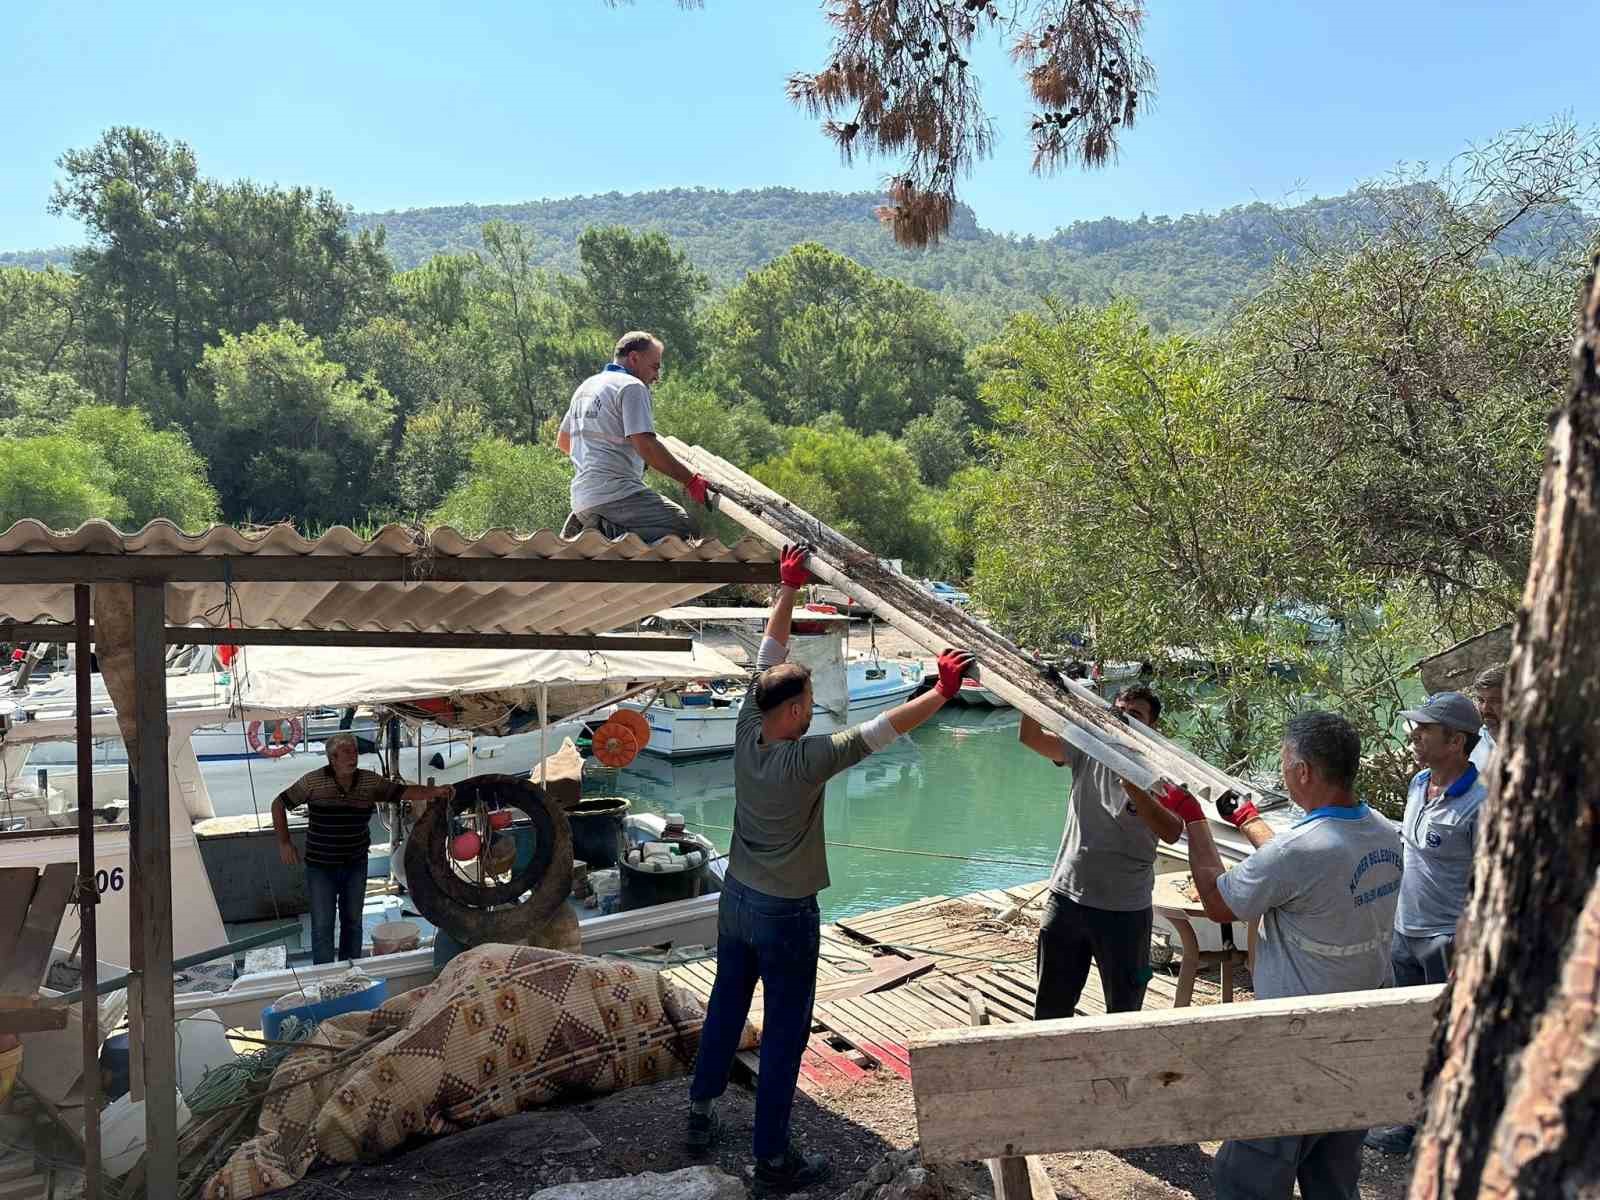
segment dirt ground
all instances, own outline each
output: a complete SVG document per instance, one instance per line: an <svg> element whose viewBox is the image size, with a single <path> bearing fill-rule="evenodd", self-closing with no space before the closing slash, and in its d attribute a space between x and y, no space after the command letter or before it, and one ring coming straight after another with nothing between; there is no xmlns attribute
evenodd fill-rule
<svg viewBox="0 0 1600 1200"><path fill-rule="evenodd" d="M681 1146L689 1080L679 1079L561 1108L529 1113L420 1145L382 1163L321 1172L278 1194L286 1200L458 1200L524 1200L540 1187L647 1171L666 1172L707 1161L748 1182L754 1098L749 1088L733 1085L719 1104L725 1134L713 1161L692 1158ZM803 1148L831 1155L836 1175L827 1185L804 1194L811 1200L830 1200L845 1191L892 1149L904 1149L916 1143L916 1127L911 1088L896 1077L874 1072L865 1080L820 1099L803 1093L796 1097L793 1136ZM1149 1149L1047 1156L1045 1164L1061 1200L1212 1200L1210 1173L1216 1143ZM1410 1162L1367 1151L1362 1178L1364 1200L1404 1200ZM962 1171L974 1196L992 1195L987 1170L971 1163Z"/></svg>

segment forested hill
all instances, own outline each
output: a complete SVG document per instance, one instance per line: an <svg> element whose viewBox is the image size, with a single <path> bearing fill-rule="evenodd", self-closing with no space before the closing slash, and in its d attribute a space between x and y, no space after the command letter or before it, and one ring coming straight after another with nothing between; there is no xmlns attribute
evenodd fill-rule
<svg viewBox="0 0 1600 1200"><path fill-rule="evenodd" d="M1048 238L1010 236L981 228L972 209L961 205L949 237L936 248L916 252L897 247L873 214L881 198L873 193L818 193L774 188L731 192L695 189L600 195L495 206L467 205L352 215L354 229L385 228L387 251L401 270L416 266L437 254L478 249L484 223L501 219L531 230L537 264L570 273L577 268L577 237L588 226L618 225L666 234L722 290L800 242L817 242L877 271L942 295L970 336L992 336L1011 313L1034 306L1041 296L1098 304L1120 297L1133 298L1154 328L1205 328L1253 290L1276 256L1291 247L1290 229L1361 220L1367 205L1358 193L1286 207L1253 202L1212 214L1076 222ZM0 266L66 263L71 251L66 249L0 254Z"/></svg>
<svg viewBox="0 0 1600 1200"><path fill-rule="evenodd" d="M476 248L484 222L504 219L535 231L542 263L569 272L577 267L576 236L588 226L615 224L667 234L720 289L801 242L815 241L882 273L941 294L953 304L968 326L995 328L1011 313L1048 294L1072 301L1101 302L1130 295L1157 325L1205 326L1248 290L1286 243L1283 227L1306 214L1255 203L1208 216L1079 222L1048 238L1007 236L982 229L972 209L961 205L948 238L936 248L919 252L897 247L873 213L882 198L874 193L819 193L773 188L731 192L697 189L602 195L513 205L435 208L355 216L356 228L385 227L389 252L401 267L413 266L438 252Z"/></svg>

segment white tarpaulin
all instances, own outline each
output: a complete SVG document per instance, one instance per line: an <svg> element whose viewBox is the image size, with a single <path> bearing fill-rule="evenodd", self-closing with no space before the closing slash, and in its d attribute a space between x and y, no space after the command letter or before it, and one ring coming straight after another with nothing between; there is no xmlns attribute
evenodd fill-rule
<svg viewBox="0 0 1600 1200"><path fill-rule="evenodd" d="M558 709L555 699L562 689L616 687L653 682L684 682L697 679L743 677L744 669L716 651L697 643L691 651L553 651L450 649L243 647L233 665L239 703L248 707L293 712L322 707L344 707L486 693L525 692L530 702L541 684L551 687L553 716Z"/></svg>

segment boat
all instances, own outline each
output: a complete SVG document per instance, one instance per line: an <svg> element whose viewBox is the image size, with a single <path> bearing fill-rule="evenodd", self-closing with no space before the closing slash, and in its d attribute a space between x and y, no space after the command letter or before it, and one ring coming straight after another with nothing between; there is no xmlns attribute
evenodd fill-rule
<svg viewBox="0 0 1600 1200"><path fill-rule="evenodd" d="M811 668L814 704L810 733L831 733L859 724L911 698L924 685L921 661L886 659L876 653L848 654L844 643L850 619L829 606L809 606L795 610L789 660ZM738 711L744 700L744 688L724 679L711 678L686 687L662 688L648 696L621 701L617 707L637 711L650 723L651 735L645 754L676 760L730 754L734 747ZM678 608L655 614L661 622L695 625L721 624L731 629L753 661L770 611L758 608Z"/></svg>
<svg viewBox="0 0 1600 1200"><path fill-rule="evenodd" d="M228 707L194 703L180 680L169 711L175 956L219 948L230 938L293 921L303 928L289 939L297 950L310 946L293 889L256 878L281 866L268 813L280 770L291 780L322 761L291 755L247 768L258 777L250 806L226 828L210 827L217 815L192 739L197 728L242 720L268 720L308 709L315 699L337 710L362 705L379 714L428 715L439 725L447 714L419 703L448 697L450 710L481 716L486 702L501 716L485 727L506 729L513 692L529 700L545 719L541 729L501 739L502 746L530 740L540 760L559 743L555 731L578 732L585 711L638 688L708 675L738 677L741 668L713 651L557 652L321 650L251 647L251 670L240 673ZM129 962L129 838L126 765L97 766L95 866L103 897L97 912L100 957L113 964ZM16 785L11 811L21 816L19 830L0 840L0 866L38 866L71 853L76 832L75 772L62 769L40 793L31 774L6 777ZM706 943L715 939L716 886L701 896L627 913L584 913L578 922L585 952L665 944ZM11 705L0 722L0 754L14 760L47 745L73 746L76 712ZM404 912L404 898L392 882L392 866L403 848L404 826L375 839L369 868L368 925ZM474 735L472 751L440 771L403 753L390 756L390 772L404 782L449 782L474 772L519 773ZM421 949L362 959L362 970L406 988L433 975L426 921ZM229 981L228 1000L212 988L182 1002L190 1007L240 1006L231 984L242 981L245 1000L260 1015L253 980ZM661 818L643 813L629 815L624 829L631 843L660 839ZM96 742L121 739L109 700L90 717ZM69 909L57 939L69 947L77 935L76 909ZM304 981L345 971L294 964L291 971ZM275 977L260 984L275 997L288 990ZM256 908L237 910L232 906L247 895ZM720 881L720 867L713 863L709 878Z"/></svg>

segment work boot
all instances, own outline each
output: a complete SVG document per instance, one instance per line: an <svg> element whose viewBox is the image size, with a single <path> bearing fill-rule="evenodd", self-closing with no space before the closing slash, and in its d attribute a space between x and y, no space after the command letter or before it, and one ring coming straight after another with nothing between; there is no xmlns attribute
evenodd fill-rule
<svg viewBox="0 0 1600 1200"><path fill-rule="evenodd" d="M831 1161L822 1154L801 1154L791 1146L778 1158L757 1160L754 1176L757 1195L782 1194L803 1189L824 1181L832 1175Z"/></svg>
<svg viewBox="0 0 1600 1200"><path fill-rule="evenodd" d="M721 1120L714 1108L704 1113L700 1113L691 1109L688 1116L685 1144L688 1152L694 1155L702 1155L708 1153L719 1139L722 1127Z"/></svg>
<svg viewBox="0 0 1600 1200"><path fill-rule="evenodd" d="M1364 1139L1364 1145L1386 1154L1399 1156L1409 1154L1412 1148L1416 1131L1416 1126L1403 1124L1390 1126L1374 1127L1369 1130Z"/></svg>

